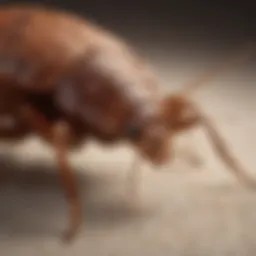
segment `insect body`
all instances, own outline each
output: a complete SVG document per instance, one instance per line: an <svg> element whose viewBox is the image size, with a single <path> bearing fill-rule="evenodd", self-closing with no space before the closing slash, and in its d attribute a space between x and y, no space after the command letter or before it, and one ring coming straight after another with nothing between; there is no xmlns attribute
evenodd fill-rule
<svg viewBox="0 0 256 256"><path fill-rule="evenodd" d="M72 238L81 222L81 205L74 178L66 157L69 149L80 145L86 137L91 137L105 143L114 143L120 141L129 141L141 156L157 165L165 164L171 157L171 140L179 132L201 123L206 123L205 119L199 112L195 105L184 96L178 95L164 96L160 88L159 83L150 68L145 63L124 41L107 31L77 16L40 7L22 6L3 6L0 10L0 111L1 115L10 115L16 122L15 126L0 130L1 139L17 139L22 138L31 133L35 133L50 143L55 150L61 176L70 206L70 219L71 223L66 238ZM215 135L214 140L218 150L224 146L212 126L207 123L210 128L210 135ZM235 164L233 167L245 181L251 182L250 178L240 169ZM228 154L222 150L225 159ZM230 165L231 159L226 159Z"/></svg>

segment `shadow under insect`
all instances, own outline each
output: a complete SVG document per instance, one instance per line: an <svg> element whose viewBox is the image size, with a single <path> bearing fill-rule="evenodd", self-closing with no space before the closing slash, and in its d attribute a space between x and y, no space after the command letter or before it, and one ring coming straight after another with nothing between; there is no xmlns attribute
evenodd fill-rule
<svg viewBox="0 0 256 256"><path fill-rule="evenodd" d="M1 204L0 219L0 237L25 236L53 236L63 231L63 223L67 225L66 221L67 211L64 197L56 168L49 165L35 164L25 167L13 159L6 156L0 156L0 163L1 170L0 189L1 190L0 197ZM82 228L88 232L98 229L109 229L117 227L119 225L126 225L132 221L141 220L147 217L149 212L144 211L143 207L139 208L133 207L133 202L129 203L124 199L122 194L119 198L120 192L115 183L118 181L110 176L97 174L79 173L77 170L76 177L82 196L84 224Z"/></svg>

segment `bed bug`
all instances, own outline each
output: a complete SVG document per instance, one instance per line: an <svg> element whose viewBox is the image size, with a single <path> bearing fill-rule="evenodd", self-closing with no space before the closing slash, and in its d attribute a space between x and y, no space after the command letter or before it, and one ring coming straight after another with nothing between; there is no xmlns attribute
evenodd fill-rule
<svg viewBox="0 0 256 256"><path fill-rule="evenodd" d="M209 121L201 112L194 102L188 99L187 93L197 87L211 77L214 73L208 73L185 90L175 94L167 95L162 91L158 80L149 64L130 47L127 42L109 31L77 15L41 6L15 5L2 5L0 9L0 108L1 118L9 118L13 121L1 126L0 131L1 139L10 139L14 140L22 139L33 132L51 145L55 151L59 168L59 172L66 194L69 207L69 217L70 223L64 237L70 241L74 238L82 220L80 199L75 179L67 158L68 151L83 144L87 138L92 138L108 145L124 141L129 142L142 157L154 164L159 166L168 162L172 156L173 145L172 140L178 133L200 124L206 127L218 152L229 165L239 179L251 185L255 183L233 160L226 149L222 140Z"/></svg>

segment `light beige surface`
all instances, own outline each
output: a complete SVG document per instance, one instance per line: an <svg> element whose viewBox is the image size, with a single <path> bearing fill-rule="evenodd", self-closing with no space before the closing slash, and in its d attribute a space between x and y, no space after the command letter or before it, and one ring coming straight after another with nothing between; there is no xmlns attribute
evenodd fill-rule
<svg viewBox="0 0 256 256"><path fill-rule="evenodd" d="M256 192L250 192L238 186L235 180L213 152L208 141L200 128L181 138L179 145L195 152L204 161L201 167L191 167L179 154L171 167L154 172L144 165L141 189L141 202L134 200L127 203L125 192L125 177L132 160L132 154L127 147L109 149L93 144L76 154L71 154L71 161L77 169L76 175L79 180L84 206L84 226L74 243L69 248L60 243L59 236L66 226L66 201L59 185L51 151L33 139L18 145L2 145L1 170L6 170L10 176L10 181L6 184L1 184L0 203L0 256L28 256L32 255L43 256L63 256L67 255L108 256L166 256L173 255L218 256L227 255L252 256L256 254ZM255 120L256 98L255 75L243 67L221 77L203 89L196 97L205 111L217 122L217 126L228 143L232 151L255 178L256 162L255 158L256 144L256 125ZM178 53L170 60L164 56L172 55L155 52L151 54L156 65L169 91L199 74L201 69L214 63L217 58L206 57L196 60L196 54L191 57L182 56Z"/></svg>

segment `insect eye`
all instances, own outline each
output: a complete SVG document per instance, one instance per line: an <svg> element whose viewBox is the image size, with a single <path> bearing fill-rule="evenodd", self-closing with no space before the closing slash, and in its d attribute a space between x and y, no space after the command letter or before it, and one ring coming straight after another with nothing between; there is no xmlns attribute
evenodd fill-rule
<svg viewBox="0 0 256 256"><path fill-rule="evenodd" d="M135 140L140 138L141 136L141 132L142 134L140 127L138 125L131 123L133 124L129 124L127 127L127 133L130 138L135 139Z"/></svg>

